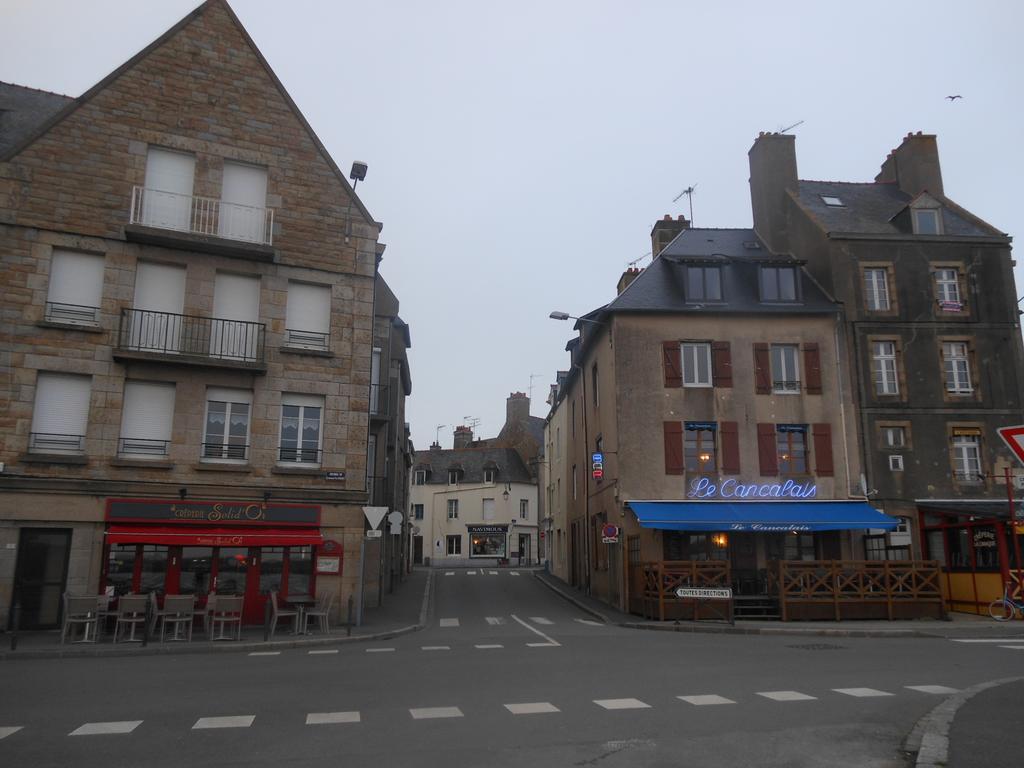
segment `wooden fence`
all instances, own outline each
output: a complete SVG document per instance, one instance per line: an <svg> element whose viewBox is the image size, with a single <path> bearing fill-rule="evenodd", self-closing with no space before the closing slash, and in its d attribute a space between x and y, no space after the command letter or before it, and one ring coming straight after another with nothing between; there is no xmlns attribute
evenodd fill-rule
<svg viewBox="0 0 1024 768"><path fill-rule="evenodd" d="M731 586L731 572L729 561L663 561L656 563L651 563L643 565L642 612L644 617L662 620L683 618L697 620L702 612L705 618L723 618L718 607L694 599L676 597L675 590L680 587L695 588L722 588Z"/></svg>

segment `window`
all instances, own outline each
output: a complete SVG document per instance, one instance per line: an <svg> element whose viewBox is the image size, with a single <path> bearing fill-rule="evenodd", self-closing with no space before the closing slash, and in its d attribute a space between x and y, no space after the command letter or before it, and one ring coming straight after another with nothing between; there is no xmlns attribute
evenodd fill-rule
<svg viewBox="0 0 1024 768"><path fill-rule="evenodd" d="M483 470L483 482L486 484L494 484L495 478L496 470L492 468L488 468Z"/></svg>
<svg viewBox="0 0 1024 768"><path fill-rule="evenodd" d="M895 472L904 470L903 456L898 454L893 454L888 456L889 462L889 469Z"/></svg>
<svg viewBox="0 0 1024 768"><path fill-rule="evenodd" d="M215 277L213 309L213 319L210 329L210 355L219 358L246 360L257 360L260 353L261 336L257 331L259 317L260 281L258 276L218 272Z"/></svg>
<svg viewBox="0 0 1024 768"><path fill-rule="evenodd" d="M684 453L685 469L687 473L713 473L716 469L715 434L717 424L710 422L686 422L684 426Z"/></svg>
<svg viewBox="0 0 1024 768"><path fill-rule="evenodd" d="M598 366L594 364L591 371L592 377L592 403L595 408L599 407L599 389Z"/></svg>
<svg viewBox="0 0 1024 768"><path fill-rule="evenodd" d="M685 293L687 302L714 301L720 301L722 297L720 268L716 266L701 266L687 265L686 270L686 278Z"/></svg>
<svg viewBox="0 0 1024 768"><path fill-rule="evenodd" d="M976 433L954 433L952 440L952 451L954 478L957 482L971 484L983 482L980 453L980 435Z"/></svg>
<svg viewBox="0 0 1024 768"><path fill-rule="evenodd" d="M904 427L900 426L887 426L882 428L882 433L883 443L886 448L898 449L906 446L906 432Z"/></svg>
<svg viewBox="0 0 1024 768"><path fill-rule="evenodd" d="M153 227L183 231L190 231L195 160L193 155L150 146L147 155L145 182L142 198L142 224Z"/></svg>
<svg viewBox="0 0 1024 768"><path fill-rule="evenodd" d="M449 499L447 502L447 517L449 520L458 519L459 515L458 506L459 508L459 503L457 499Z"/></svg>
<svg viewBox="0 0 1024 768"><path fill-rule="evenodd" d="M529 510L528 499L519 499L519 518L525 520L529 518Z"/></svg>
<svg viewBox="0 0 1024 768"><path fill-rule="evenodd" d="M484 521L495 520L495 498L484 498L482 501L482 518Z"/></svg>
<svg viewBox="0 0 1024 768"><path fill-rule="evenodd" d="M773 392L782 394L793 393L799 393L800 389L798 358L798 345L771 345L771 367Z"/></svg>
<svg viewBox="0 0 1024 768"><path fill-rule="evenodd" d="M414 485L422 485L426 484L426 479L427 471L423 469L417 469L414 474Z"/></svg>
<svg viewBox="0 0 1024 768"><path fill-rule="evenodd" d="M867 560L880 561L886 560L886 539L885 535L872 535L864 537L865 555Z"/></svg>
<svg viewBox="0 0 1024 768"><path fill-rule="evenodd" d="M968 346L966 342L947 342L942 344L942 348L945 384L946 392L953 394L971 394L973 390L971 381Z"/></svg>
<svg viewBox="0 0 1024 768"><path fill-rule="evenodd" d="M711 344L706 342L683 342L681 346L683 374L683 387L712 387Z"/></svg>
<svg viewBox="0 0 1024 768"><path fill-rule="evenodd" d="M919 209L913 211L913 217L915 233L921 235L941 235L939 211L934 209Z"/></svg>
<svg viewBox="0 0 1024 768"><path fill-rule="evenodd" d="M104 256L54 249L51 257L49 282L45 318L49 322L94 325L98 320L102 294L105 263Z"/></svg>
<svg viewBox="0 0 1024 768"><path fill-rule="evenodd" d="M816 559L813 534L791 532L785 535L783 547L783 559L788 560L799 560L808 561Z"/></svg>
<svg viewBox="0 0 1024 768"><path fill-rule="evenodd" d="M884 268L866 268L864 272L864 282L865 308L869 311L887 311L891 309L889 294L888 269Z"/></svg>
<svg viewBox="0 0 1024 768"><path fill-rule="evenodd" d="M872 360L874 387L876 395L899 395L899 390L897 372L896 349L896 343L892 341L877 341L872 343Z"/></svg>
<svg viewBox="0 0 1024 768"><path fill-rule="evenodd" d="M91 393L91 376L39 372L37 376L33 416L28 446L31 452L76 454L84 452Z"/></svg>
<svg viewBox="0 0 1024 768"><path fill-rule="evenodd" d="M572 499L575 500L577 499L577 465L574 464L572 468Z"/></svg>
<svg viewBox="0 0 1024 768"><path fill-rule="evenodd" d="M799 475L806 474L808 470L806 437L807 429L806 425L791 425L779 424L777 428L777 444L778 466L780 475Z"/></svg>
<svg viewBox="0 0 1024 768"><path fill-rule="evenodd" d="M309 464L320 464L321 456L322 422L324 407L324 397L317 395L304 395L284 393L282 397L280 435L279 461Z"/></svg>
<svg viewBox="0 0 1024 768"><path fill-rule="evenodd" d="M424 504L412 504L413 512L413 518L417 520L424 520Z"/></svg>
<svg viewBox="0 0 1024 768"><path fill-rule="evenodd" d="M210 388L207 392L206 416L202 454L203 459L243 461L248 459L248 441L252 395L250 391L228 389Z"/></svg>
<svg viewBox="0 0 1024 768"><path fill-rule="evenodd" d="M446 547L447 555L451 556L456 555L461 555L462 548L461 547L461 535L448 535L446 538Z"/></svg>
<svg viewBox="0 0 1024 768"><path fill-rule="evenodd" d="M370 414L382 414L386 399L380 382L381 370L382 348L373 347L371 357L370 398Z"/></svg>
<svg viewBox="0 0 1024 768"><path fill-rule="evenodd" d="M121 429L117 454L134 458L162 458L167 456L172 435L172 427L175 399L175 385L171 383L156 383L133 381L125 381Z"/></svg>
<svg viewBox="0 0 1024 768"><path fill-rule="evenodd" d="M940 310L960 312L962 308L960 292L959 273L957 269L951 268L942 268L934 271L936 297Z"/></svg>
<svg viewBox="0 0 1024 768"><path fill-rule="evenodd" d="M329 348L331 290L329 286L289 281L287 298L285 344L291 347L324 351Z"/></svg>
<svg viewBox="0 0 1024 768"><path fill-rule="evenodd" d="M845 207L840 197L835 196L825 195L820 195L821 200L823 201L826 206L833 207Z"/></svg>
<svg viewBox="0 0 1024 768"><path fill-rule="evenodd" d="M785 267L763 266L761 270L761 301L796 301L797 293L796 268L789 266Z"/></svg>
<svg viewBox="0 0 1024 768"><path fill-rule="evenodd" d="M479 557L502 558L506 557L506 535L503 533L481 533L473 532L471 535L471 557Z"/></svg>
<svg viewBox="0 0 1024 768"><path fill-rule="evenodd" d="M221 237L259 243L266 242L266 202L267 168L228 161L224 161L223 180L218 222L218 233Z"/></svg>
<svg viewBox="0 0 1024 768"><path fill-rule="evenodd" d="M448 469L448 485L457 485L459 480L459 473L460 473L458 469Z"/></svg>
<svg viewBox="0 0 1024 768"><path fill-rule="evenodd" d="M176 353L180 350L182 332L180 316L183 312L187 270L183 267L140 261L136 267L133 307L127 329L121 328L121 342L126 344L132 350L168 353Z"/></svg>

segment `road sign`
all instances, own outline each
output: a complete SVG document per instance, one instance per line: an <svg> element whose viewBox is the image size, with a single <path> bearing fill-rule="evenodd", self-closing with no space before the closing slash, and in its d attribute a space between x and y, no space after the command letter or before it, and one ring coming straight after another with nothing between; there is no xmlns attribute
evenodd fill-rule
<svg viewBox="0 0 1024 768"><path fill-rule="evenodd" d="M1024 425L1011 426L998 428L997 432L1006 445L1008 446L1018 461L1024 464Z"/></svg>
<svg viewBox="0 0 1024 768"><path fill-rule="evenodd" d="M728 600L732 599L732 588L687 588L679 587L675 592L678 598L711 599Z"/></svg>
<svg viewBox="0 0 1024 768"><path fill-rule="evenodd" d="M619 543L619 537L620 531L619 527L613 524L606 524L602 526L602 543L611 544Z"/></svg>
<svg viewBox="0 0 1024 768"><path fill-rule="evenodd" d="M364 514L369 524L371 529L376 530L385 516L388 512L388 507L372 507L368 506L363 508Z"/></svg>
<svg viewBox="0 0 1024 768"><path fill-rule="evenodd" d="M371 530L366 532L365 536L368 539L382 538L383 532L379 530Z"/></svg>

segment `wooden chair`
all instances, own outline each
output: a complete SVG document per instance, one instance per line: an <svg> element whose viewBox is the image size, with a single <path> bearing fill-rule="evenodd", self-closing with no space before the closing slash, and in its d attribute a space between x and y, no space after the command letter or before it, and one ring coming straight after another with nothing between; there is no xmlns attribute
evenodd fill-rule
<svg viewBox="0 0 1024 768"><path fill-rule="evenodd" d="M72 596L64 593L64 601L63 620L61 634L61 644L63 644L70 633L73 643L92 643L96 642L99 630L99 615L98 604L96 596ZM80 639L74 639L75 631L79 626L82 630L82 635Z"/></svg>
<svg viewBox="0 0 1024 768"><path fill-rule="evenodd" d="M325 634L329 633L329 614L334 602L335 596L333 592L323 592L317 596L317 601L315 606L306 610L303 623L303 631L307 632L310 618L316 619L319 625L320 630Z"/></svg>
<svg viewBox="0 0 1024 768"><path fill-rule="evenodd" d="M292 620L292 633L297 634L299 630L299 611L295 610L281 610L278 604L278 593L275 589L269 592L269 598L271 609L269 632L269 639L273 639L278 621L283 618Z"/></svg>

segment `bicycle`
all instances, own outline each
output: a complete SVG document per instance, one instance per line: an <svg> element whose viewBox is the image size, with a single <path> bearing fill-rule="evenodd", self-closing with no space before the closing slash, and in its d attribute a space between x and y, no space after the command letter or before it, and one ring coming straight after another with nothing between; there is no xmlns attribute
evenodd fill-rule
<svg viewBox="0 0 1024 768"><path fill-rule="evenodd" d="M1016 602L1010 595L1010 582L1006 582L1004 586L1004 592L1002 598L992 601L989 606L989 613L992 618L998 621L1005 621L1014 618L1018 611L1024 617L1024 602Z"/></svg>

